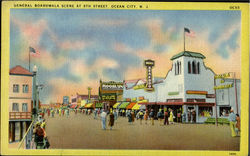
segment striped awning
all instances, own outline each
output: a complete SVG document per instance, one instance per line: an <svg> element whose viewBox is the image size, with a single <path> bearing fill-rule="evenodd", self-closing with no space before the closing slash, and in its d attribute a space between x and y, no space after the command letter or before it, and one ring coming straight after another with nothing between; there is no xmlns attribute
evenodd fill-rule
<svg viewBox="0 0 250 156"><path fill-rule="evenodd" d="M125 109L130 103L131 102L122 102L122 104L117 108L121 109Z"/></svg>
<svg viewBox="0 0 250 156"><path fill-rule="evenodd" d="M132 109L132 108L136 103L137 102L132 102L125 108L128 109Z"/></svg>
<svg viewBox="0 0 250 156"><path fill-rule="evenodd" d="M118 102L114 104L113 107L114 108L116 108L122 103Z"/></svg>
<svg viewBox="0 0 250 156"><path fill-rule="evenodd" d="M92 108L93 103L89 103L85 105L85 108Z"/></svg>

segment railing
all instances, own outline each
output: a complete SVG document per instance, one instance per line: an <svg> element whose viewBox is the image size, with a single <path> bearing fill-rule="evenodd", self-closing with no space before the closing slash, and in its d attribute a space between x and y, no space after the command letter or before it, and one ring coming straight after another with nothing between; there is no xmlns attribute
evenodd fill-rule
<svg viewBox="0 0 250 156"><path fill-rule="evenodd" d="M19 148L23 145L24 141L25 143L24 149L30 149L34 148L31 146L32 144L33 128L34 126L34 122L33 120L29 127L20 143L19 142L18 149L21 149Z"/></svg>
<svg viewBox="0 0 250 156"><path fill-rule="evenodd" d="M9 119L31 119L32 117L31 112L9 112Z"/></svg>

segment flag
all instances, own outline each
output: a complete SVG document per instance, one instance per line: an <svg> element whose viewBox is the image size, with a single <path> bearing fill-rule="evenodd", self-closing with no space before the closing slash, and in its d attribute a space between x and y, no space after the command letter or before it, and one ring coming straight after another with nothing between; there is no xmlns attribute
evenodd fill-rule
<svg viewBox="0 0 250 156"><path fill-rule="evenodd" d="M40 56L40 53L33 48L34 47L29 47L29 51L32 56Z"/></svg>
<svg viewBox="0 0 250 156"><path fill-rule="evenodd" d="M195 32L187 28L184 28L185 35L191 37L195 37Z"/></svg>

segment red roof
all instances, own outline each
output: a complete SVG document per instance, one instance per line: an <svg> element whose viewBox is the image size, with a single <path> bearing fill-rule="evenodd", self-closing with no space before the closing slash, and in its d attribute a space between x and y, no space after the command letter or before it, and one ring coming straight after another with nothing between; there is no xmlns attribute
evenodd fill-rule
<svg viewBox="0 0 250 156"><path fill-rule="evenodd" d="M30 72L26 69L19 65L18 65L16 66L11 69L10 68L9 74L22 75L31 75L32 77L33 73Z"/></svg>

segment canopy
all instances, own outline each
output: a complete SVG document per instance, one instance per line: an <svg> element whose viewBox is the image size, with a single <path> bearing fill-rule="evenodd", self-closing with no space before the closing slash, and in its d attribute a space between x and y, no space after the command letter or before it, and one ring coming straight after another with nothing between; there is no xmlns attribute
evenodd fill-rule
<svg viewBox="0 0 250 156"><path fill-rule="evenodd" d="M103 103L99 103L99 102L95 104L95 108L102 108L103 107Z"/></svg>
<svg viewBox="0 0 250 156"><path fill-rule="evenodd" d="M116 108L122 103L118 102L114 104L113 107L114 108Z"/></svg>
<svg viewBox="0 0 250 156"><path fill-rule="evenodd" d="M85 108L92 108L93 103L89 103L85 105Z"/></svg>
<svg viewBox="0 0 250 156"><path fill-rule="evenodd" d="M122 102L122 103L119 107L119 109L125 109L127 106L128 104L129 106L130 102Z"/></svg>
<svg viewBox="0 0 250 156"><path fill-rule="evenodd" d="M128 109L132 109L132 108L136 103L137 102L132 102L125 108Z"/></svg>
<svg viewBox="0 0 250 156"><path fill-rule="evenodd" d="M74 104L69 107L71 108L76 108L77 106L77 104Z"/></svg>
<svg viewBox="0 0 250 156"><path fill-rule="evenodd" d="M138 104L138 101L132 108L132 110L140 110L138 109L142 106Z"/></svg>

